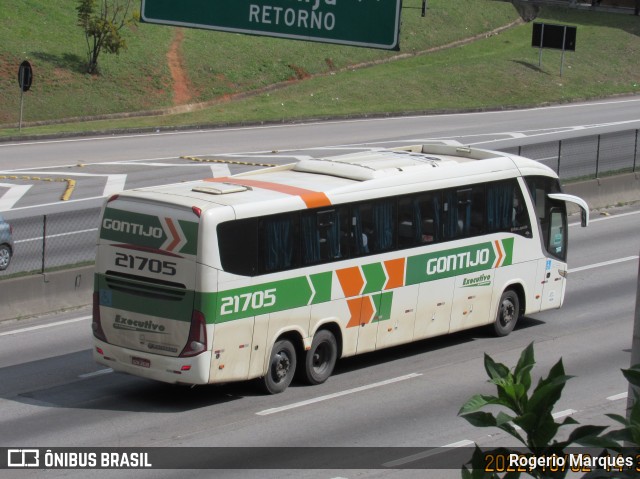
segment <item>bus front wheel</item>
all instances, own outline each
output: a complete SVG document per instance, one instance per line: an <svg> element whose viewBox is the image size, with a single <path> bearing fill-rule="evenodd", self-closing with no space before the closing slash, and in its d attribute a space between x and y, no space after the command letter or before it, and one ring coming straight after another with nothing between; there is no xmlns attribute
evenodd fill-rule
<svg viewBox="0 0 640 479"><path fill-rule="evenodd" d="M306 353L304 373L304 378L307 383L314 385L323 383L329 378L332 373L337 360L337 342L335 337L329 330L320 330L314 336L310 350Z"/></svg>
<svg viewBox="0 0 640 479"><path fill-rule="evenodd" d="M512 290L507 290L503 292L498 305L496 319L494 325L494 331L497 336L507 336L514 328L518 320L520 309L518 295Z"/></svg>
<svg viewBox="0 0 640 479"><path fill-rule="evenodd" d="M296 368L296 352L292 343L289 340L283 339L275 342L271 352L267 374L264 377L262 383L265 391L271 394L276 394L284 391L290 384L294 376Z"/></svg>

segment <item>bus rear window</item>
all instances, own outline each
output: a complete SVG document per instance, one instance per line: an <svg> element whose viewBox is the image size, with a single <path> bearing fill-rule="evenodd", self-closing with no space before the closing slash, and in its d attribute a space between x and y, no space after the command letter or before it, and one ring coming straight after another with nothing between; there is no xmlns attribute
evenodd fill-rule
<svg viewBox="0 0 640 479"><path fill-rule="evenodd" d="M258 250L257 235L257 225L258 223L256 218L247 219L227 222L219 224L217 228L220 256L223 270L236 274L247 276L253 276L257 274L257 254Z"/></svg>

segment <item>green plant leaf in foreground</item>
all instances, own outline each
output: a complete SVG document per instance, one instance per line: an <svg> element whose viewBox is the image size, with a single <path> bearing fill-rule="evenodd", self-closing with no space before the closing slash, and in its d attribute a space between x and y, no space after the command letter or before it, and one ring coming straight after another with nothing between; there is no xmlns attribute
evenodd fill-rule
<svg viewBox="0 0 640 479"><path fill-rule="evenodd" d="M608 426L580 425L574 428L563 441L556 438L561 427L579 425L573 417L567 417L561 422L556 422L552 414L554 407L560 398L566 383L572 376L567 375L561 358L551 369L547 377L539 380L537 386L528 396L531 383L531 373L535 360L531 343L522 353L513 374L505 364L497 363L485 353L485 368L492 384L496 387L497 395L473 395L459 411L459 415L476 427L496 427L514 437L525 446L531 456L546 457L564 454L565 449L573 445L601 448L604 455L609 455L613 451L626 456L640 457L640 401L636 398L627 418L617 414L607 414L607 416L622 425L621 429L605 432ZM477 445L471 461L462 468L462 477L470 479L496 478L501 476L485 472L486 452ZM583 479L608 478L626 479L639 476L635 470L610 470L596 469L585 475ZM624 376L633 386L640 386L640 365L623 371ZM567 470L550 474L534 468L527 473L536 478L561 478L566 476ZM487 406L499 406L513 413L480 411ZM523 455L522 448L515 449L501 448L505 457L512 453ZM507 479L520 477L520 473L508 472L501 477Z"/></svg>

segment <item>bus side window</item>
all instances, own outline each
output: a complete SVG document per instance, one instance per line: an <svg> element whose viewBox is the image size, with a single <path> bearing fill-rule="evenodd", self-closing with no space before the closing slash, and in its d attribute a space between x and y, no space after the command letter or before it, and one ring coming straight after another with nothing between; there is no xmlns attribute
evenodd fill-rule
<svg viewBox="0 0 640 479"><path fill-rule="evenodd" d="M398 226L398 247L401 249L413 246L418 242L417 223L420 219L419 215L416 217L417 200L413 198L401 198L398 202L398 215L399 219Z"/></svg>
<svg viewBox="0 0 640 479"><path fill-rule="evenodd" d="M344 243L343 238L346 233L346 228L344 222L346 219L346 215L342 208L317 211L311 211L303 213L301 220L302 264L307 265L336 260L344 257L348 251Z"/></svg>
<svg viewBox="0 0 640 479"><path fill-rule="evenodd" d="M473 187L456 190L450 190L445 192L445 196L443 212L443 232L445 239L457 239L477 235L482 233L484 228L484 195L482 185L477 185Z"/></svg>
<svg viewBox="0 0 640 479"><path fill-rule="evenodd" d="M390 199L367 203L363 203L355 205L351 208L351 237L353 246L352 250L353 256L358 256L392 250L396 248L396 231L395 208L395 200Z"/></svg>
<svg viewBox="0 0 640 479"><path fill-rule="evenodd" d="M428 244L439 241L438 228L440 222L439 218L440 214L440 210L439 193L436 192L420 196L417 204L418 208L417 214L419 219L419 227L420 227L418 239L420 244Z"/></svg>
<svg viewBox="0 0 640 479"><path fill-rule="evenodd" d="M489 232L509 232L518 234L530 238L532 234L528 214L520 186L515 180L508 180L499 182L489 183L487 190L487 223Z"/></svg>
<svg viewBox="0 0 640 479"><path fill-rule="evenodd" d="M543 236L543 243L548 252L555 255L550 244L551 212L555 205L554 202L550 201L547 195L549 193L557 193L561 191L558 179L540 176L531 176L525 178L526 183L532 200L535 206L536 215L539 222L541 232Z"/></svg>
<svg viewBox="0 0 640 479"><path fill-rule="evenodd" d="M376 253L395 249L395 214L394 201L390 200L385 200L373 203L372 212L373 223L370 231L365 231L370 237L369 250Z"/></svg>
<svg viewBox="0 0 640 479"><path fill-rule="evenodd" d="M484 185L477 185L472 188L471 199L471 207L469 223L469 235L474 236L482 234L485 232L485 220L484 222L486 208L485 199L485 190Z"/></svg>
<svg viewBox="0 0 640 479"><path fill-rule="evenodd" d="M437 233L439 221L438 220L439 212L438 193L431 193L400 199L398 203L398 215L399 219L398 228L398 248L401 249L423 244L428 244L437 241L438 237Z"/></svg>
<svg viewBox="0 0 640 479"><path fill-rule="evenodd" d="M530 238L532 237L531 224L528 211L522 193L522 191L517 183L515 185L512 203L512 213L511 232Z"/></svg>
<svg viewBox="0 0 640 479"><path fill-rule="evenodd" d="M562 207L555 207L551 208L549 218L549 227L547 251L554 256L562 260L566 260L566 226L565 224L566 212L563 205Z"/></svg>
<svg viewBox="0 0 640 479"><path fill-rule="evenodd" d="M259 229L261 234L260 244L262 247L262 267L264 272L275 272L292 268L296 266L296 262L297 256L294 250L294 237L297 236L295 229L296 225L294 222L295 215L289 214L263 218L265 219L261 220Z"/></svg>
<svg viewBox="0 0 640 479"><path fill-rule="evenodd" d="M369 216L369 209L367 204L356 204L351 207L350 216L351 220L350 231L350 246L351 256L361 256L369 253L368 235L366 234L364 225Z"/></svg>

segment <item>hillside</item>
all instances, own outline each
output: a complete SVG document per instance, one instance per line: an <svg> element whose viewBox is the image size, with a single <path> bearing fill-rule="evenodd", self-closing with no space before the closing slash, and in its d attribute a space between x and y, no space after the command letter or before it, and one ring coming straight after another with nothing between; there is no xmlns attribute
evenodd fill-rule
<svg viewBox="0 0 640 479"><path fill-rule="evenodd" d="M76 0L27 0L13 3L0 11L0 124L15 122L19 106L18 65L27 58L34 69L34 83L26 102L25 121L33 121L158 109L186 103L197 103L282 82L343 69L349 65L389 58L398 52L320 44L145 24L139 24L125 33L129 48L118 56L104 54L100 59L100 76L84 74L86 48L83 30L76 25ZM427 18L420 18L420 0L404 1L401 53L415 52L481 33L512 22L518 17L511 6L500 2L471 0L432 0ZM181 68L182 75L174 79L171 74L170 65Z"/></svg>
<svg viewBox="0 0 640 479"><path fill-rule="evenodd" d="M531 25L519 23L517 13L509 3L487 0L430 0L426 18L420 17L420 0L406 0L403 4L400 52L395 52L142 24L127 30L129 49L118 56L101 56L100 75L90 76L84 72L85 45L82 30L75 25L75 0L27 0L0 11L0 126L0 135L14 134L19 112L18 64L26 57L34 67L33 89L25 95L25 123L123 113L145 112L179 106L186 112L196 105L207 108L177 115L29 128L30 133L84 129L102 129L249 122L369 114L433 111L467 108L496 108L593 98L640 91L640 23L635 16L551 8L543 9L541 20L578 26L577 52L565 55L564 75L560 77L560 52L545 50L542 65L538 67L538 51L531 48ZM510 27L496 34L497 28ZM459 47L464 40L475 40Z"/></svg>

